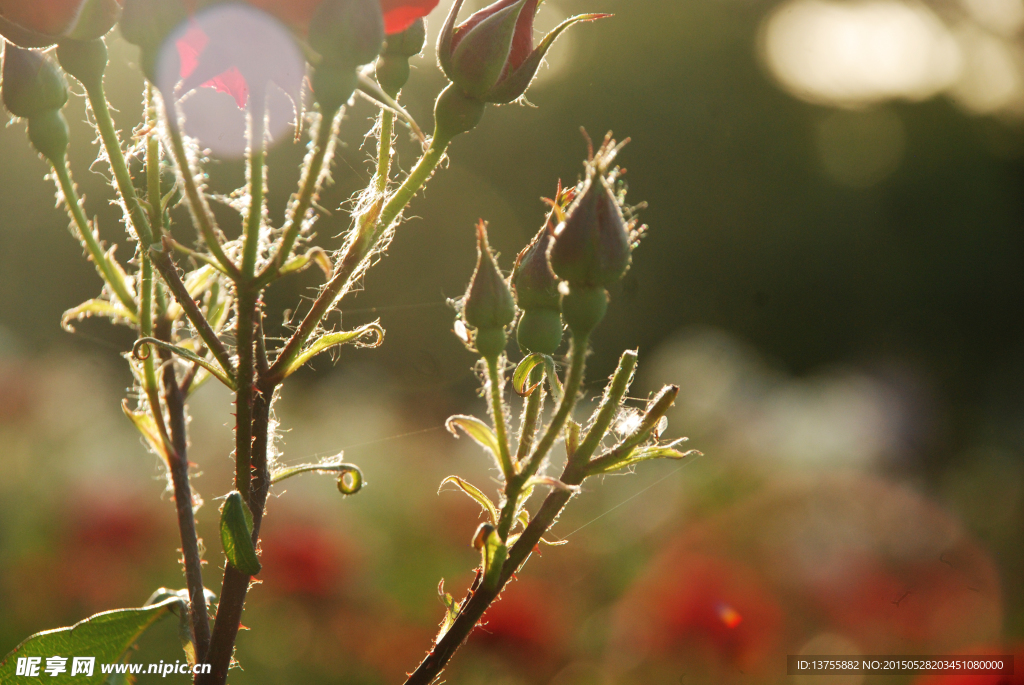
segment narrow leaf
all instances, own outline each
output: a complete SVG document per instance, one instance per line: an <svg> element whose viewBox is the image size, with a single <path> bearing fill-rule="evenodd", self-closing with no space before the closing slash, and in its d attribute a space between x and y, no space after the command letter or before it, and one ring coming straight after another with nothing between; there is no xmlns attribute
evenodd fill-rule
<svg viewBox="0 0 1024 685"><path fill-rule="evenodd" d="M457 429L460 429L480 445L490 451L500 469L499 447L496 435L488 425L476 417L465 415L456 415L449 418L446 422L446 427L455 437L459 437Z"/></svg>
<svg viewBox="0 0 1024 685"><path fill-rule="evenodd" d="M95 316L110 318L113 323L122 323L127 322L136 323L138 318L122 306L103 299L92 299L64 312L61 319L61 325L64 330L74 333L74 322Z"/></svg>
<svg viewBox="0 0 1024 685"><path fill-rule="evenodd" d="M243 573L252 576L260 572L261 566L252 541L252 525L251 514L244 503L238 491L234 491L228 495L221 510L221 521L220 525L222 542L227 559L234 567Z"/></svg>
<svg viewBox="0 0 1024 685"><path fill-rule="evenodd" d="M484 510L489 513L493 524L497 525L499 517L499 512L494 504L482 491L458 476L448 476L442 481L438 491L440 495L441 488L448 483L453 483L461 489L467 495L479 503Z"/></svg>
<svg viewBox="0 0 1024 685"><path fill-rule="evenodd" d="M555 367L553 358L545 354L544 361L545 374L548 380L550 393L555 402L560 402L564 392L562 384L557 374Z"/></svg>
<svg viewBox="0 0 1024 685"><path fill-rule="evenodd" d="M108 676L101 671L100 665L118 662L148 628L176 608L188 613L179 598L170 598L162 602L147 607L115 610L94 615L72 626L38 633L26 639L0 662L0 682L10 684L40 680L53 685L99 685ZM19 659L40 659L38 678L28 678L17 675ZM91 675L72 673L74 666L73 657L91 657L95 659ZM64 672L51 676L44 671L51 656L66 659Z"/></svg>
<svg viewBox="0 0 1024 685"><path fill-rule="evenodd" d="M199 365L233 391L237 390L236 382L230 375L217 364L201 357L190 350L150 337L145 337L136 341L132 353L135 358L143 360L149 355L148 346L152 345L168 351L186 360Z"/></svg>
<svg viewBox="0 0 1024 685"><path fill-rule="evenodd" d="M692 456L703 456L699 450L691 450L684 452L674 449L673 445L680 441L670 445L638 447L628 454L625 458L611 462L602 462L598 460L592 462L593 466L588 471L589 475L606 474L629 467L641 462L656 459L682 459Z"/></svg>
<svg viewBox="0 0 1024 685"><path fill-rule="evenodd" d="M315 340L304 350L300 352L284 372L285 377L293 373L315 356L328 349L345 344L354 344L359 347L377 347L382 343L385 332L378 322L374 322L353 330L329 333L321 336ZM364 340L371 335L372 339Z"/></svg>
<svg viewBox="0 0 1024 685"><path fill-rule="evenodd" d="M151 450L163 459L170 466L170 459L166 447L161 437L155 420L149 413L132 411L128 406L126 399L122 403L122 409L125 414L133 423L144 439Z"/></svg>
<svg viewBox="0 0 1024 685"><path fill-rule="evenodd" d="M526 397L532 394L541 383L543 379L532 386L526 387L531 373L538 365L543 365L545 355L537 353L533 353L523 359L517 366L513 376L513 386L516 393L522 397Z"/></svg>
<svg viewBox="0 0 1024 685"><path fill-rule="evenodd" d="M536 476L529 479L528 484L534 486L547 486L559 491L574 494L578 494L580 490L579 485L569 485L555 478L546 476Z"/></svg>

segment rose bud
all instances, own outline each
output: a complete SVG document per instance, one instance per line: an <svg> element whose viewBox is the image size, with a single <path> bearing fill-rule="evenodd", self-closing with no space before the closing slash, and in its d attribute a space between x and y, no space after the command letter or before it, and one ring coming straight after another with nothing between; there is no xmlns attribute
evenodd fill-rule
<svg viewBox="0 0 1024 685"><path fill-rule="evenodd" d="M545 55L559 35L570 26L581 21L591 21L611 15L599 14L579 15L568 19L553 30L535 48L533 42L534 19L541 0L500 0L473 14L464 22L456 27L455 22L464 0L456 0L441 31L437 49L439 63L446 76L469 96L484 102L504 104L514 101L523 95L534 77Z"/></svg>
<svg viewBox="0 0 1024 685"><path fill-rule="evenodd" d="M141 48L142 52L142 69L147 79L156 82L156 62L164 41L172 31L188 18L189 14L183 0L123 0L123 14L119 24L122 35L126 41Z"/></svg>
<svg viewBox="0 0 1024 685"><path fill-rule="evenodd" d="M516 309L511 290L501 274L488 244L485 223L481 220L477 226L478 254L477 264L463 300L462 316L465 323L476 328L475 345L478 352L483 356L489 358L497 357L504 349L507 341L505 326L511 324L515 317Z"/></svg>
<svg viewBox="0 0 1024 685"><path fill-rule="evenodd" d="M48 110L40 114L28 119L28 133L29 139L35 149L55 165L63 164L69 144L69 129L65 118L61 110Z"/></svg>
<svg viewBox="0 0 1024 685"><path fill-rule="evenodd" d="M560 315L560 295L558 291L558 281L550 269L547 254L552 237L553 227L552 218L556 212L553 208L546 223L530 243L518 256L511 280L518 306L524 312L517 325L517 340L524 353L554 354L562 341L563 327Z"/></svg>
<svg viewBox="0 0 1024 685"><path fill-rule="evenodd" d="M90 41L62 40L58 46L56 53L59 62L64 71L79 81L89 90L101 85L104 72L108 62L108 52L103 38L99 38Z"/></svg>
<svg viewBox="0 0 1024 685"><path fill-rule="evenodd" d="M575 333L587 334L603 318L607 305L606 288L620 280L629 267L634 239L638 233L633 230L634 223L623 216L621 200L612 189L619 172L609 173L609 168L621 147L608 136L598 155L587 162L587 177L564 219L557 228L548 254L552 272L566 283L562 300L563 317Z"/></svg>
<svg viewBox="0 0 1024 685"><path fill-rule="evenodd" d="M10 42L26 48L43 48L51 46L62 38L87 41L104 36L114 25L120 16L121 8L117 0L0 0L0 33Z"/></svg>
<svg viewBox="0 0 1024 685"><path fill-rule="evenodd" d="M423 18L417 20L403 32L395 35L389 35L384 49L376 64L375 70L377 81L388 94L394 98L408 80L410 73L409 59L420 53L425 45L426 37L426 24Z"/></svg>
<svg viewBox="0 0 1024 685"><path fill-rule="evenodd" d="M66 81L54 63L42 52L20 48L7 43L4 54L2 94L3 101L8 110L16 116L29 119L50 111L60 110L68 100L68 91Z"/></svg>
<svg viewBox="0 0 1024 685"><path fill-rule="evenodd" d="M323 63L354 68L373 61L381 51L385 35L383 14L378 0L324 0L317 8L310 25L309 34L309 44L323 57Z"/></svg>

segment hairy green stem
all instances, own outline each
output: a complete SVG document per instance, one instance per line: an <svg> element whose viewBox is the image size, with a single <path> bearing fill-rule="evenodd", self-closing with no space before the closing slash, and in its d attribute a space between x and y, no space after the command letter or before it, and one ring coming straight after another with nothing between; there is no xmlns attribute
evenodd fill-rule
<svg viewBox="0 0 1024 685"><path fill-rule="evenodd" d="M135 301L120 270L110 262L92 229L82 208L80 199L71 177L66 157L61 162L53 164L54 172L65 199L65 203L77 229L76 236L88 252L100 276L111 288L114 294L124 307L134 315L138 312Z"/></svg>
<svg viewBox="0 0 1024 685"><path fill-rule="evenodd" d="M260 243L260 235L263 219L263 205L265 182L265 158L266 112L262 102L256 102L258 96L254 93L249 100L254 103L250 117L249 145L248 188L250 203L244 227L244 249L241 269L242 277L247 281L254 279Z"/></svg>
<svg viewBox="0 0 1024 685"><path fill-rule="evenodd" d="M574 459L586 463L595 452L607 432L621 405L623 398L628 390L637 362L637 351L628 349L620 358L618 366L605 392L600 406L590 428L573 455Z"/></svg>
<svg viewBox="0 0 1024 685"><path fill-rule="evenodd" d="M491 412L499 448L499 458L504 477L507 481L515 475L515 468L511 458L506 424L505 409L502 393L503 378L498 369L498 356L485 358L488 377L487 385Z"/></svg>
<svg viewBox="0 0 1024 685"><path fill-rule="evenodd" d="M323 179L324 164L333 146L333 141L340 121L339 110L322 113L320 118L310 154L305 162L300 183L299 193L290 206L281 241L274 255L259 277L261 284L268 283L287 261L306 221L306 216L316 197Z"/></svg>
<svg viewBox="0 0 1024 685"><path fill-rule="evenodd" d="M534 443L538 418L543 405L544 395L543 387L538 384L543 380L544 370L541 365L532 370L527 383L527 387L537 386L527 399L521 419L516 457L517 463L522 461L529 454Z"/></svg>
<svg viewBox="0 0 1024 685"><path fill-rule="evenodd" d="M256 297L245 287L239 287L236 302L236 348L237 352L236 369L237 388L235 405L236 405L235 486L255 516L256 508L250 498L252 439L252 407L253 397L255 344L254 335Z"/></svg>
<svg viewBox="0 0 1024 685"><path fill-rule="evenodd" d="M330 281L325 285L298 327L286 343L268 373L267 380L276 383L282 379L311 336L315 333L322 320L339 299L344 296L361 273L363 264L380 238L384 235L414 196L426 183L443 158L450 140L439 140L435 137L430 146L411 173L383 207L377 220L364 227L356 226Z"/></svg>
<svg viewBox="0 0 1024 685"><path fill-rule="evenodd" d="M377 192L382 195L386 192L389 179L392 150L392 142L394 126L394 113L386 109L381 111L380 136L378 147L378 159L375 179Z"/></svg>

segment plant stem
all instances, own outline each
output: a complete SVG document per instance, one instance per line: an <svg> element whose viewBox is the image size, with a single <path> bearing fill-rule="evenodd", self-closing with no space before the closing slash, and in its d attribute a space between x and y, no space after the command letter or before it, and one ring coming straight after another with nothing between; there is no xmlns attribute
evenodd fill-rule
<svg viewBox="0 0 1024 685"><path fill-rule="evenodd" d="M249 282L254 278L260 243L260 238L263 216L263 199L265 182L265 150L266 114L264 106L265 96L254 92L250 98L252 110L250 115L249 148L249 160L248 173L250 205L244 228L244 250L241 270L242 278Z"/></svg>
<svg viewBox="0 0 1024 685"><path fill-rule="evenodd" d="M140 203L123 154L120 141L106 100L102 79L87 85L86 92L107 156L109 164L113 172L118 191L128 210L132 226L143 248L147 249L153 244L154 236L150 223ZM159 192L155 201L159 202Z"/></svg>
<svg viewBox="0 0 1024 685"><path fill-rule="evenodd" d="M418 190L424 186L444 156L449 140L439 140L436 135L430 146L411 173L383 207L379 217L366 228L355 227L332 279L323 288L299 326L286 343L269 371L267 380L276 383L280 381L291 364L317 329L323 318L341 297L345 295L363 271L363 265L380 238L387 232Z"/></svg>
<svg viewBox="0 0 1024 685"><path fill-rule="evenodd" d="M241 275L239 269L225 254L218 238L215 219L204 196L199 191L184 144L176 111L172 97L166 94L164 98L165 116L173 154L185 186L185 192L192 215L209 250L231 276Z"/></svg>
<svg viewBox="0 0 1024 685"><path fill-rule="evenodd" d="M543 404L544 394L543 387L537 384L543 380L544 369L541 365L532 370L527 383L527 387L538 385L527 399L523 412L520 427L516 458L517 463L522 461L530 452L535 438L537 421Z"/></svg>
<svg viewBox="0 0 1024 685"><path fill-rule="evenodd" d="M162 350L163 366L163 387L164 399L168 412L173 449L170 455L170 465L186 580L189 596L190 617L195 643L197 664L205 661L210 639L210 630L205 591L202 576L202 564L195 525L192 496L189 479L189 471L186 411L173 360L169 352ZM164 319L158 327L157 333L160 339L171 342L172 322Z"/></svg>
<svg viewBox="0 0 1024 685"><path fill-rule="evenodd" d="M156 375L154 355L148 353L143 360L143 386L150 406L150 410L158 429L162 441L168 454L174 449L172 441L167 432L159 392L159 387ZM139 321L139 339L153 336L152 302L153 298L153 278L152 265L147 252L143 250L142 255L141 302Z"/></svg>
<svg viewBox="0 0 1024 685"><path fill-rule="evenodd" d="M386 193L389 179L392 150L392 143L394 124L394 113L386 109L381 111L380 137L378 147L378 159L375 179L377 192L381 195Z"/></svg>
<svg viewBox="0 0 1024 685"><path fill-rule="evenodd" d="M628 350L622 354L617 368L606 390L597 414L590 428L573 455L573 458L585 464L595 452L607 432L621 405L623 398L628 390L637 362L637 352L633 350Z"/></svg>
<svg viewBox="0 0 1024 685"><path fill-rule="evenodd" d="M298 195L290 206L282 238L276 252L259 277L260 285L268 283L276 274L277 270L286 263L301 232L308 212L318 193L324 177L323 171L325 163L333 149L333 143L340 121L339 110L322 113L317 125L316 136L309 155L305 161Z"/></svg>
<svg viewBox="0 0 1024 685"><path fill-rule="evenodd" d="M516 472L511 458L507 432L506 421L502 392L503 378L498 369L498 356L485 358L488 375L488 391L490 402L490 409L499 446L499 458L503 473L506 479L512 478Z"/></svg>
<svg viewBox="0 0 1024 685"><path fill-rule="evenodd" d="M251 463L253 433L252 428L252 414L254 371L254 354L255 298L247 286L239 286L236 301L236 373L237 385L236 400L235 487L240 493L244 502L248 504L254 516L258 511L250 497Z"/></svg>
<svg viewBox="0 0 1024 685"><path fill-rule="evenodd" d="M124 307L135 316L138 312L134 298L128 289L122 273L109 260L92 229L82 208L80 200L70 174L66 158L60 163L53 163L53 169L65 199L65 203L77 229L76 237L83 245L88 252L100 276L111 288L114 294Z"/></svg>
<svg viewBox="0 0 1024 685"><path fill-rule="evenodd" d="M501 513L497 531L502 540L506 540L514 522L519 496L523 488L530 478L534 476L561 432L575 404L583 379L588 340L588 336L573 336L570 348L570 367L566 378L563 395L555 414L540 439L523 465L520 473L508 480L505 490L506 501Z"/></svg>

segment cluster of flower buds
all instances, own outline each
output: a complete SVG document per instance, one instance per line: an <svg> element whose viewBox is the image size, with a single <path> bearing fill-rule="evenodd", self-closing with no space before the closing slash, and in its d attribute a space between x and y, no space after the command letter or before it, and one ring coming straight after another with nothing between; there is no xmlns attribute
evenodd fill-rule
<svg viewBox="0 0 1024 685"><path fill-rule="evenodd" d="M623 195L614 192L620 170L610 168L622 146L616 144L609 133L597 154L591 156L586 165L586 176L563 220L555 230L548 256L551 270L564 283L560 285L562 317L575 336L588 335L604 317L608 299L607 288L620 280L629 268L632 250L642 231L636 228L635 220L625 218L623 211Z"/></svg>
<svg viewBox="0 0 1024 685"><path fill-rule="evenodd" d="M387 37L385 46L379 57L375 66L376 77L378 82L387 94L394 98L410 78L410 69L409 60L422 51L426 41L426 24L424 19L420 18L403 31Z"/></svg>
<svg viewBox="0 0 1024 685"><path fill-rule="evenodd" d="M511 279L518 307L523 311L517 327L517 340L521 350L526 353L554 354L561 342L563 335L563 327L560 314L560 294L558 288L558 280L552 272L548 260L548 254L557 222L575 192L572 188L563 190L560 185L544 225L530 243L518 255Z"/></svg>
<svg viewBox="0 0 1024 685"><path fill-rule="evenodd" d="M10 42L24 48L46 48L65 40L89 41L105 35L120 18L121 6L118 0L85 0L56 2L40 0L9 0L0 4L0 34Z"/></svg>
<svg viewBox="0 0 1024 685"><path fill-rule="evenodd" d="M2 99L7 109L16 116L27 120L30 141L41 154L56 164L62 164L69 144L69 135L67 123L61 110L68 100L68 88L63 75L47 54L36 50L24 49L9 43L5 46L3 70Z"/></svg>
<svg viewBox="0 0 1024 685"><path fill-rule="evenodd" d="M563 322L576 337L587 337L603 318L608 304L607 289L621 279L630 266L632 251L643 231L624 204L624 191L616 192L622 170L610 168L621 147L609 134L595 156L592 151L586 165L586 177L577 187L558 190L545 224L529 244L518 255L511 279L515 300L489 249L483 222L478 225L478 263L463 302L463 321L476 328L475 349L487 358L503 352L506 342L505 327L515 319L516 307L522 311L517 330L517 340L523 353L555 354L563 338Z"/></svg>
<svg viewBox="0 0 1024 685"><path fill-rule="evenodd" d="M477 225L478 258L476 267L462 302L462 317L464 322L475 329L473 344L481 356L490 359L496 358L504 351L507 341L506 327L514 321L516 309L512 293L507 282L500 271L488 243L485 223L481 220Z"/></svg>

